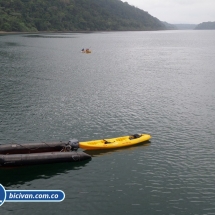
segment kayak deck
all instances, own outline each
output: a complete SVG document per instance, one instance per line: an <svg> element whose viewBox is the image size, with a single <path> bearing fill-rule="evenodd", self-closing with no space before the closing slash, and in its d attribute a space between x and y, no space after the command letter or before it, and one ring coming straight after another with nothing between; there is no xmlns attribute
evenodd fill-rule
<svg viewBox="0 0 215 215"><path fill-rule="evenodd" d="M103 149L111 149L125 147L130 146L147 141L151 139L151 136L148 134L135 134L133 135L120 137L114 138L105 139L89 141L85 142L79 142L79 144L80 148L88 150Z"/></svg>

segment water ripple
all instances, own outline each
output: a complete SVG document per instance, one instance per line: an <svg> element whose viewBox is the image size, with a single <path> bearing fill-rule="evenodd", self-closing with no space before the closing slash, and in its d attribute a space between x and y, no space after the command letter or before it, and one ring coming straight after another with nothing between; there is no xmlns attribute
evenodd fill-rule
<svg viewBox="0 0 215 215"><path fill-rule="evenodd" d="M82 166L56 165L48 167L26 168L19 170L1 170L1 177L0 182L9 189L63 189L66 194L66 199L60 204L41 204L39 208L32 204L21 203L19 208L14 204L4 204L3 209L4 214L11 214L12 210L19 214L28 214L33 210L39 214L50 213L55 214L71 212L81 214L122 214L122 209L125 214L189 214L204 215L215 214L214 164L215 114L214 62L215 52L214 32L169 31L165 32L112 32L85 34L59 34L35 36L9 35L0 38L0 144L15 142L25 142L67 140L73 137L81 141L120 136L135 133L149 133L153 136L150 143L118 150L90 152L93 158L90 162ZM85 43L92 46L92 54L86 55L79 52Z"/></svg>

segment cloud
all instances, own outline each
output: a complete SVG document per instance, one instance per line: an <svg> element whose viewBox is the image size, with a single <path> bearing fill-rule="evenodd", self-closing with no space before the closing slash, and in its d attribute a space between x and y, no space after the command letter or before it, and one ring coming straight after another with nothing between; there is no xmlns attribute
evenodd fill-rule
<svg viewBox="0 0 215 215"><path fill-rule="evenodd" d="M127 0L128 4L135 6L143 10L148 12L148 13L162 21L166 21L170 23L185 23L198 24L202 22L209 21L215 21L215 0L162 0L164 1L156 0Z"/></svg>

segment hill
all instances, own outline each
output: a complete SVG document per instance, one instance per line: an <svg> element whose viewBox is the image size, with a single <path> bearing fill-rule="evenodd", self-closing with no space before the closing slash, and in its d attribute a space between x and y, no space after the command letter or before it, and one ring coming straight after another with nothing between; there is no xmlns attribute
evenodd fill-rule
<svg viewBox="0 0 215 215"><path fill-rule="evenodd" d="M0 0L0 31L19 31L23 32L38 31L96 31L119 30L166 30L165 26L161 21L144 11L119 0Z"/></svg>
<svg viewBox="0 0 215 215"><path fill-rule="evenodd" d="M200 24L196 26L195 30L215 30L215 22L202 22L204 23L200 23Z"/></svg>

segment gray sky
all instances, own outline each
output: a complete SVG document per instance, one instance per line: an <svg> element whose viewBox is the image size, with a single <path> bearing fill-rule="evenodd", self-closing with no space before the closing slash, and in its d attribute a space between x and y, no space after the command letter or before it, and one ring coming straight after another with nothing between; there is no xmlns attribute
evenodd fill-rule
<svg viewBox="0 0 215 215"><path fill-rule="evenodd" d="M161 21L165 21L171 24L198 24L204 22L211 21L215 21L215 0L122 0L122 1L146 11L151 15L157 18Z"/></svg>

